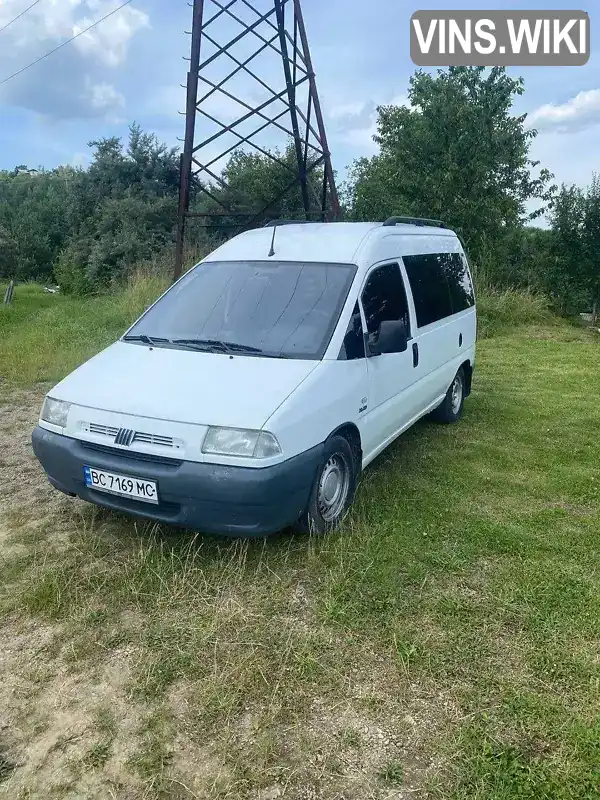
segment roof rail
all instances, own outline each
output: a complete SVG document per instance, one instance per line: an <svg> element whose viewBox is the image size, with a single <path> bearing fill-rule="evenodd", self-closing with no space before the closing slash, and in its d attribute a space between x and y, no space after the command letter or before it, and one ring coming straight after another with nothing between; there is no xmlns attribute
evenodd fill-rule
<svg viewBox="0 0 600 800"><path fill-rule="evenodd" d="M320 220L312 221L314 220L301 220L279 219L274 219L266 221L263 227L270 227L287 225L296 224L312 224L315 222L320 222Z"/></svg>
<svg viewBox="0 0 600 800"><path fill-rule="evenodd" d="M392 216L386 220L383 224L384 227L391 227L400 224L410 224L418 226L429 226L442 228L446 228L445 224L441 221L427 218L422 218L402 216Z"/></svg>

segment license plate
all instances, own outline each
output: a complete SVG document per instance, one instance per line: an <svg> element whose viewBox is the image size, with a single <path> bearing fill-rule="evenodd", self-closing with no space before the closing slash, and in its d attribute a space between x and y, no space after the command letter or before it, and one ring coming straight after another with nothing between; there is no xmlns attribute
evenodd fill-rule
<svg viewBox="0 0 600 800"><path fill-rule="evenodd" d="M84 465L84 477L86 486L95 490L130 498L145 502L159 504L157 482L109 472Z"/></svg>

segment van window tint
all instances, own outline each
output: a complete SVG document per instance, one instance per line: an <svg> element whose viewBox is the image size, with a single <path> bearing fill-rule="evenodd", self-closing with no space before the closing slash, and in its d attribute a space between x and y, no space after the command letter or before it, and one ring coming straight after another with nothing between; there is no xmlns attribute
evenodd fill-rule
<svg viewBox="0 0 600 800"><path fill-rule="evenodd" d="M365 358L365 353L364 338L362 320L358 303L356 301L342 345L339 357L339 360L352 360Z"/></svg>
<svg viewBox="0 0 600 800"><path fill-rule="evenodd" d="M442 266L446 254L429 254L425 255L404 256L403 260L407 273L414 301L418 327L422 327L449 316L453 313L449 287Z"/></svg>
<svg viewBox="0 0 600 800"><path fill-rule="evenodd" d="M381 322L389 320L404 320L408 336L410 336L410 321L404 283L398 264L390 264L378 268L371 273L363 291L362 302L369 338L374 337L377 333Z"/></svg>
<svg viewBox="0 0 600 800"><path fill-rule="evenodd" d="M275 355L295 358L318 359L324 354L340 314L356 271L353 265L286 262L203 262L190 271L144 315L128 335L168 339L167 347L176 339L217 340L260 350L256 355Z"/></svg>
<svg viewBox="0 0 600 800"><path fill-rule="evenodd" d="M457 313L474 305L474 297L473 288L465 258L460 253L448 253L441 256L443 271L448 283L452 304L453 312Z"/></svg>

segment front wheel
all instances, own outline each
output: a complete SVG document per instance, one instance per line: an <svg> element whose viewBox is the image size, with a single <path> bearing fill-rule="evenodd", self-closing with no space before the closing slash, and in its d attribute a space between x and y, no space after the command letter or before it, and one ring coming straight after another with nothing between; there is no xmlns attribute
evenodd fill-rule
<svg viewBox="0 0 600 800"><path fill-rule="evenodd" d="M296 531L323 534L335 529L339 525L353 501L356 488L357 476L356 457L347 439L343 436L333 435L325 444L323 454L315 478L306 510L295 525Z"/></svg>
<svg viewBox="0 0 600 800"><path fill-rule="evenodd" d="M465 376L462 366L458 371L441 405L432 412L432 416L436 421L448 424L457 422L460 418L463 410L465 393Z"/></svg>

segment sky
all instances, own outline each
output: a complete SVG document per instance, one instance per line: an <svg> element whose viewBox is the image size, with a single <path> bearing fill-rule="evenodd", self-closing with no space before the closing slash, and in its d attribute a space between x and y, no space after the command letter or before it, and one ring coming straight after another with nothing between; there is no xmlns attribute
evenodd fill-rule
<svg viewBox="0 0 600 800"><path fill-rule="evenodd" d="M595 34L600 14L580 0L532 0L452 2L421 0L417 4L399 0L303 0L303 9L334 166L342 180L352 160L377 152L373 139L378 104L405 103L408 81L415 68L409 56L409 19L416 9L531 9L568 8L588 10L591 18L592 55L587 65L576 67L525 67L509 71L524 78L526 93L515 102L515 113L526 113L539 132L530 154L555 174L557 182L588 184L594 171L600 173L600 56ZM185 0L133 0L125 7L42 62L0 85L0 170L20 165L51 168L61 164L86 165L90 159L89 141L108 136L125 136L132 120L170 145L178 145L184 131L185 82L190 43L191 9ZM33 0L0 0L0 82L120 5L123 0L42 0L2 31L3 27L31 4ZM267 48L255 66L266 81L283 89L281 69ZM223 95L210 101L209 112L224 119L233 119L241 107ZM232 92L253 103L266 97L261 86L250 80L238 82ZM214 35L220 42L240 32L236 22L224 15L216 25ZM240 0L231 8L246 19L254 17ZM198 123L199 134L209 134L211 123L204 119ZM271 0L252 0L261 11L272 7ZM214 62L210 76L214 80L224 74ZM265 145L285 144L272 135ZM213 14L216 7L206 0L207 9ZM203 56L211 53L208 43Z"/></svg>

